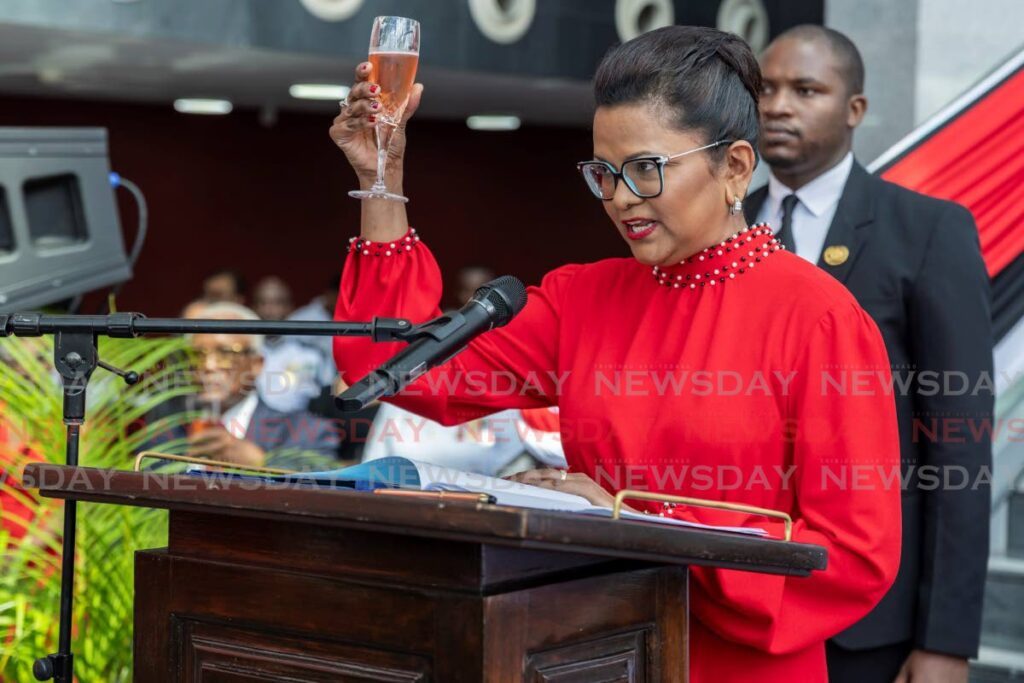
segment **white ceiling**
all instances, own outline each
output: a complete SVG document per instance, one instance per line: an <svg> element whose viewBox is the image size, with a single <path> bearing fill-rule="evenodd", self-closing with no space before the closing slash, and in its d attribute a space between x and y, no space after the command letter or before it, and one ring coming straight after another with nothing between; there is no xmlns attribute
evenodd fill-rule
<svg viewBox="0 0 1024 683"><path fill-rule="evenodd" d="M236 106L287 110L332 111L337 103L294 100L288 95L288 86L297 82L350 82L354 62L236 47L213 46L164 41L152 41L0 23L0 94L93 99L109 99L168 104L178 97L214 97L230 99ZM420 115L431 118L454 119L480 113L512 113L529 123L580 126L589 125L592 110L590 84L564 80L532 79L453 71L422 64L418 78L428 88Z"/></svg>

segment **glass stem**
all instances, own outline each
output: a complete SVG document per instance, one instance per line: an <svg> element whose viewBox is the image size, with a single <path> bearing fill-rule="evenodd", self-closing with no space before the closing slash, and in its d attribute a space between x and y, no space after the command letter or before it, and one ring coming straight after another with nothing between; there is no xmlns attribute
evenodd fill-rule
<svg viewBox="0 0 1024 683"><path fill-rule="evenodd" d="M387 158L392 136L395 127L382 120L377 122L375 129L377 142L377 176L376 181L373 187L373 191L384 192L386 188L384 180Z"/></svg>

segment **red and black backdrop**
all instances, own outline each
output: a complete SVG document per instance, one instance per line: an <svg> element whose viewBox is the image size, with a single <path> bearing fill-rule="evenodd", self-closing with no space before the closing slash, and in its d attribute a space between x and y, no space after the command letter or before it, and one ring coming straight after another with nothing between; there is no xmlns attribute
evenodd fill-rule
<svg viewBox="0 0 1024 683"><path fill-rule="evenodd" d="M877 171L886 179L925 194L955 201L967 207L973 214L977 224L983 256L992 280L994 330L998 342L1024 314L1024 56L1023 52L1009 63L1010 68L996 74L956 106L925 125L925 131L912 137L915 141L895 157L886 161Z"/></svg>

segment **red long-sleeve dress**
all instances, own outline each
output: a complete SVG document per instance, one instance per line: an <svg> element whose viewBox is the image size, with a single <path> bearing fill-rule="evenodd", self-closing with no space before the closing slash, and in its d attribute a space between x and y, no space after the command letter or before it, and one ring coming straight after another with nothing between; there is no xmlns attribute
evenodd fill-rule
<svg viewBox="0 0 1024 683"><path fill-rule="evenodd" d="M626 257L558 268L529 290L527 307L508 325L481 336L448 364L420 378L393 402L448 425L501 409L559 405L564 451L571 470L591 475L608 490L644 488L674 494L744 503L788 512L794 519L792 540L824 546L829 552L828 568L805 579L694 567L691 574L691 679L694 683L827 681L824 641L865 615L888 589L898 569L900 538L897 426L886 351L876 325L836 280L778 246L767 227L755 226L668 269L652 269ZM440 315L441 272L428 249L412 231L395 242L376 244L354 239L343 271L336 319L356 321L382 316L424 321ZM347 381L354 382L402 347L353 338L336 338L335 357ZM679 507L669 510L652 506L648 509L710 523L758 525L782 533L763 518L737 519L736 514Z"/></svg>

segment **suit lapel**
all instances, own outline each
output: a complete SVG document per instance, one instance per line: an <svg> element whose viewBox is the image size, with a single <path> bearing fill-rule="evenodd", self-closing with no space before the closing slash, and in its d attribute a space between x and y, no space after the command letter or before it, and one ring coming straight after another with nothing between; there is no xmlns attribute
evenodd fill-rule
<svg viewBox="0 0 1024 683"><path fill-rule="evenodd" d="M840 199L833 219L827 234L822 252L819 256L817 265L834 276L841 282L845 283L858 256L864 245L865 237L861 229L874 221L874 204L870 187L873 179L863 167L855 161Z"/></svg>
<svg viewBox="0 0 1024 683"><path fill-rule="evenodd" d="M268 408L261 399L254 410L246 431L246 439L258 444L266 442L266 433L268 412Z"/></svg>
<svg viewBox="0 0 1024 683"><path fill-rule="evenodd" d="M874 221L874 205L870 185L875 179L855 160L827 234L822 252L816 264L844 284L863 246L864 236L860 229ZM748 224L754 223L768 195L767 185L749 195L744 204L744 213Z"/></svg>

